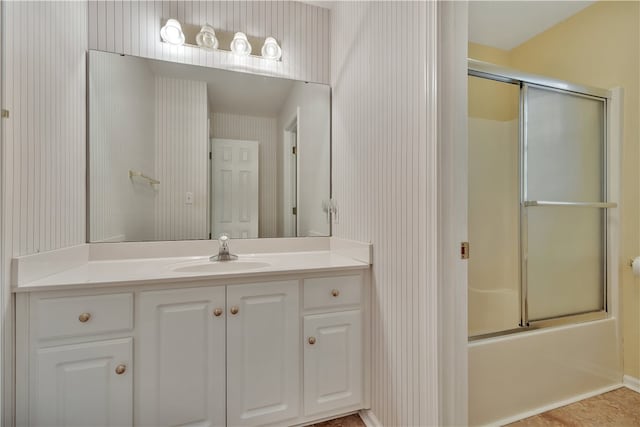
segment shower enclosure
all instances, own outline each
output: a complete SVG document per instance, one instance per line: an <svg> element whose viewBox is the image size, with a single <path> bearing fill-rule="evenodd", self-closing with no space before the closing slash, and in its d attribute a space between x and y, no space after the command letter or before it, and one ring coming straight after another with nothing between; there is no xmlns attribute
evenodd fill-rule
<svg viewBox="0 0 640 427"><path fill-rule="evenodd" d="M598 319L607 317L608 210L617 207L608 201L607 158L607 103L610 97L609 91L565 83L502 68L482 62L469 60L469 239L471 250L469 262L469 336L476 339L563 323Z"/></svg>

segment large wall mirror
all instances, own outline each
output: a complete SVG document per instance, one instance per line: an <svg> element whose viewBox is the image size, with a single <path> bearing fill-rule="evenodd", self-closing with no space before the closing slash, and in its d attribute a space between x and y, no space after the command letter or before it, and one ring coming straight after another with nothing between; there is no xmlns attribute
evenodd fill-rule
<svg viewBox="0 0 640 427"><path fill-rule="evenodd" d="M96 51L89 51L89 242L206 239L215 238L224 233L235 238L329 236L330 229L330 87L325 85L155 60Z"/></svg>

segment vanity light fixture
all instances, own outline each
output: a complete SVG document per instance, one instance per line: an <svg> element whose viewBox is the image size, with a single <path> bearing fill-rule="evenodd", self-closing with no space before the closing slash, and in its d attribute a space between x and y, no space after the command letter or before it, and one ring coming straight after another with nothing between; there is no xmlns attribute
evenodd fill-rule
<svg viewBox="0 0 640 427"><path fill-rule="evenodd" d="M236 32L230 46L232 52L237 55L242 56L247 56L251 54L252 48L249 42L245 33L241 32Z"/></svg>
<svg viewBox="0 0 640 427"><path fill-rule="evenodd" d="M197 45L204 49L213 50L218 48L218 40L216 36L214 28L210 24L206 24L201 27L200 31L196 37L196 41Z"/></svg>
<svg viewBox="0 0 640 427"><path fill-rule="evenodd" d="M170 44L174 45L179 46L183 45L185 41L185 36L182 30L181 24L175 19L168 19L164 26L161 29L160 34L163 41Z"/></svg>
<svg viewBox="0 0 640 427"><path fill-rule="evenodd" d="M199 31L193 41L193 35L197 29L194 25L186 24L186 30L189 35L189 41L187 41L182 25L177 19L171 18L166 20L160 31L161 38L163 42L176 46L181 46L186 45L190 47L198 47L210 51L230 52L238 56L248 56L252 55L252 46L247 36L244 32L236 32L228 48L219 46L218 36L213 26L205 23L201 26ZM269 60L280 61L282 57L282 50L277 40L273 37L265 37L261 51L261 58ZM227 40L231 33L221 31L221 37ZM262 42L259 38L257 42Z"/></svg>
<svg viewBox="0 0 640 427"><path fill-rule="evenodd" d="M267 37L262 48L261 53L263 58L279 61L282 55L282 50L279 45L275 38L271 37Z"/></svg>

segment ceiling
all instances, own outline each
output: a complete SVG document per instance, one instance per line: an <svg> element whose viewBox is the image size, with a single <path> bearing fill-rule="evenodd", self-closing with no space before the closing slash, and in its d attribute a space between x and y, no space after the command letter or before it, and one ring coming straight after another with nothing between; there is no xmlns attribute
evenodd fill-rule
<svg viewBox="0 0 640 427"><path fill-rule="evenodd" d="M596 1L590 1L575 0L571 1L469 1L469 40L475 43L490 46L509 51L535 36L572 16Z"/></svg>
<svg viewBox="0 0 640 427"><path fill-rule="evenodd" d="M212 111L263 117L277 117L296 81L282 78L277 78L190 65L148 59L146 60L154 74L168 77L185 79L206 82L209 105Z"/></svg>

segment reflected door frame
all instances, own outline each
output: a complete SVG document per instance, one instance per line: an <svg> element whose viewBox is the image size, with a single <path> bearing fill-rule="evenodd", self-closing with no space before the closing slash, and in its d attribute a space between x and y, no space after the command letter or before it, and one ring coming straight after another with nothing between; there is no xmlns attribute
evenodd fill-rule
<svg viewBox="0 0 640 427"><path fill-rule="evenodd" d="M283 130L283 183L283 231L285 237L297 237L300 228L299 219L300 215L298 203L299 197L299 177L300 123L300 107L297 107L295 114L287 120Z"/></svg>

